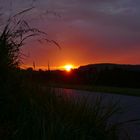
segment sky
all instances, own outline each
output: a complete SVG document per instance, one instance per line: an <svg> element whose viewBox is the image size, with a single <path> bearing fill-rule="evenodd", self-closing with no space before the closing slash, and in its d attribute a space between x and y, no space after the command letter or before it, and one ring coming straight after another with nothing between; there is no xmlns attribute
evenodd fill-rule
<svg viewBox="0 0 140 140"><path fill-rule="evenodd" d="M32 66L34 60L36 67L43 69L47 67L49 62L51 68L58 68L66 64L72 64L77 67L83 65L94 63L107 63L140 64L140 0L27 0L5 0L0 0L0 13L4 13L0 18L1 19L7 18L10 14L14 14L23 10L30 7L36 7L28 13L27 12L25 16L28 21L32 26L44 31L48 34L48 38L56 41L61 45L61 50L53 44L44 43L40 44L40 43L34 40L28 42L26 46L24 46L22 50L26 57L23 61L25 66Z"/></svg>

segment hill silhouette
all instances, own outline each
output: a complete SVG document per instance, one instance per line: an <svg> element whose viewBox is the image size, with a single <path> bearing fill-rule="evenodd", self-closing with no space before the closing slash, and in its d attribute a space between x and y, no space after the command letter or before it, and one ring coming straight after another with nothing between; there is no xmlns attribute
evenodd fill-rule
<svg viewBox="0 0 140 140"><path fill-rule="evenodd" d="M80 66L78 69L81 74L81 76L83 75L85 81L89 84L93 84L107 86L123 87L140 88L140 65L136 65L120 64L105 63L102 63L98 64L91 64L83 66Z"/></svg>
<svg viewBox="0 0 140 140"><path fill-rule="evenodd" d="M122 64L108 63L99 63L95 64L90 64L82 66L81 66L77 69L81 70L85 71L83 70L87 71L86 70L94 69L98 71L101 71L107 69L111 70L114 69L120 69L132 71L140 71L140 65L134 65L126 64Z"/></svg>

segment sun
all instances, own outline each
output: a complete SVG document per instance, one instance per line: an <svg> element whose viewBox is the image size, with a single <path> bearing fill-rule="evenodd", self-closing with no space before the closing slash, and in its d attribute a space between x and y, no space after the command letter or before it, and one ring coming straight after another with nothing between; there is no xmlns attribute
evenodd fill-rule
<svg viewBox="0 0 140 140"><path fill-rule="evenodd" d="M65 65L64 68L67 72L69 72L73 69L73 65Z"/></svg>

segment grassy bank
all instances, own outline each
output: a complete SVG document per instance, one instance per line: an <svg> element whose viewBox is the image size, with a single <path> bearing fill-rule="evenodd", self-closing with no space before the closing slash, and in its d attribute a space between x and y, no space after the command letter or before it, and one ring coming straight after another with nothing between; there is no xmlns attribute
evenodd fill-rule
<svg viewBox="0 0 140 140"><path fill-rule="evenodd" d="M140 96L140 89L129 88L111 87L100 86L86 85L78 85L62 84L52 84L48 85L51 87L62 88L72 89L81 90L95 92L107 93L114 94L128 95L131 96Z"/></svg>
<svg viewBox="0 0 140 140"><path fill-rule="evenodd" d="M0 138L4 140L12 139L13 140L47 140L45 139L52 140L94 140L92 139L101 140L119 140L120 131L119 130L122 125L118 124L112 124L108 125L109 123L109 119L114 115L120 112L119 104L113 103L109 103L105 105L103 103L103 99L100 97L96 98L92 106L88 103L86 99L75 99L74 97L70 97L70 98L63 93L52 88L43 87L38 84L27 82L17 83L12 82L12 86L10 82L8 88L1 88L0 101L0 120L1 124L0 129Z"/></svg>

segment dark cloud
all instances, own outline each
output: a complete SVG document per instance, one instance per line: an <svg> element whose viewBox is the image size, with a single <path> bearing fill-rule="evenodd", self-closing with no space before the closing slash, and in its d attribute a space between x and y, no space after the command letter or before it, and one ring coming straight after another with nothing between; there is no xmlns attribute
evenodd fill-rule
<svg viewBox="0 0 140 140"><path fill-rule="evenodd" d="M134 53L140 51L140 0L40 0L32 1L34 0L29 1L25 0L14 0L12 4L14 11L30 6L31 3L37 8L29 15L33 18L34 16L38 21L36 22L40 28L46 29L49 32L53 34L54 33L53 37L60 40L63 44L72 44L74 47L74 44L81 46L78 51L85 46L89 52L95 51L99 51L103 53L107 56L112 52L116 57L116 54L114 53L123 54L122 58L125 60L124 56L129 56L125 54L132 52ZM7 14L9 10L10 0L4 1L5 0L0 0L0 3L4 3L1 5L6 7L5 10ZM39 21L40 17L44 20ZM53 12L58 14L54 15L52 14ZM60 17L55 16L60 14ZM51 13L48 15L48 11ZM35 21L30 21L33 22Z"/></svg>

